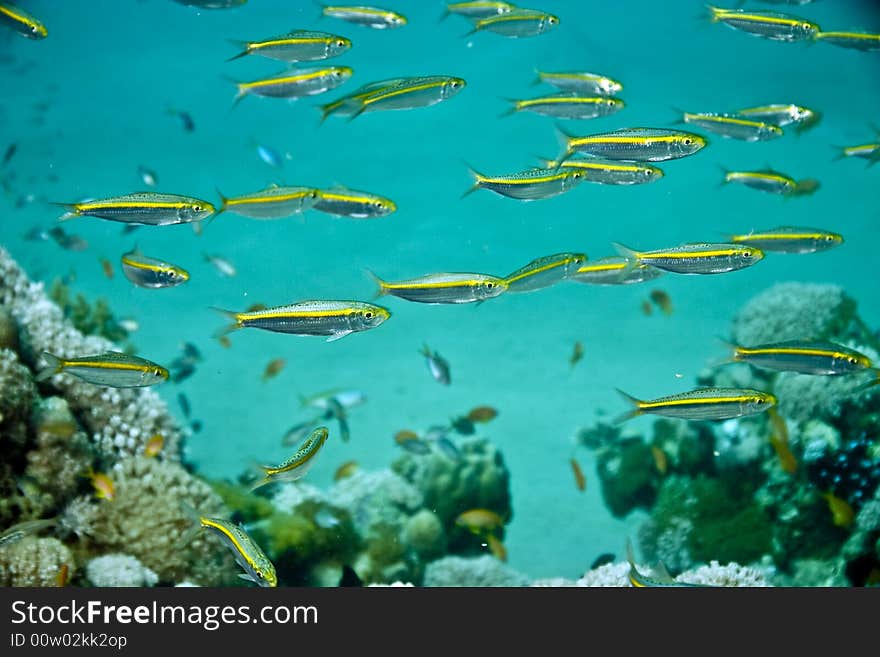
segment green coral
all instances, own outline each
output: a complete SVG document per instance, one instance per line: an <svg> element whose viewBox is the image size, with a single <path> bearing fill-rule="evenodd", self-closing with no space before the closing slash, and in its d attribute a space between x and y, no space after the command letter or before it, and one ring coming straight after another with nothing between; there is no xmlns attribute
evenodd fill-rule
<svg viewBox="0 0 880 657"><path fill-rule="evenodd" d="M70 319L76 329L84 334L102 336L115 343L120 344L127 340L129 334L115 319L106 300L98 297L91 305L83 294L78 294L72 299L70 288L61 279L57 278L52 282L48 292L49 297L58 304L65 316ZM126 351L133 351L133 346L126 344Z"/></svg>

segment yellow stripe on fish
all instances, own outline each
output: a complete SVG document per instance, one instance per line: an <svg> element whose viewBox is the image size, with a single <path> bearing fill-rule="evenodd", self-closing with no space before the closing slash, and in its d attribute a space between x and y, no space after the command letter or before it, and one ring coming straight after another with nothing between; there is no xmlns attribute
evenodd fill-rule
<svg viewBox="0 0 880 657"><path fill-rule="evenodd" d="M20 34L28 38L35 39L42 39L47 37L48 33L46 27L38 20L16 7L3 3L0 6L0 24L6 23Z"/></svg>
<svg viewBox="0 0 880 657"><path fill-rule="evenodd" d="M277 587L277 576L274 566L259 547L242 528L226 520L201 516L199 520L200 526L217 532L232 551L238 564L243 567L247 573L239 576L265 587Z"/></svg>

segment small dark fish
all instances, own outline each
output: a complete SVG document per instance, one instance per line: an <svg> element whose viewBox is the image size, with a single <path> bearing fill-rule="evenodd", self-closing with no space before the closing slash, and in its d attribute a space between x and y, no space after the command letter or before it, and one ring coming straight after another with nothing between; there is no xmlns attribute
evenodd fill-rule
<svg viewBox="0 0 880 657"><path fill-rule="evenodd" d="M431 453L430 445L425 441L419 438L417 434L410 430L401 430L395 434L394 439L398 446L411 453L419 455L425 455Z"/></svg>
<svg viewBox="0 0 880 657"><path fill-rule="evenodd" d="M434 443L439 452L451 460L456 461L460 460L462 456L460 451L454 443L448 438L444 436L437 439Z"/></svg>
<svg viewBox="0 0 880 657"><path fill-rule="evenodd" d="M580 341L576 341L573 347L573 351L571 356L569 359L570 366L573 368L583 357L584 353L584 349L583 345Z"/></svg>
<svg viewBox="0 0 880 657"><path fill-rule="evenodd" d="M643 300L641 304L641 310L644 315L649 316L653 314L653 308L651 304L648 300Z"/></svg>
<svg viewBox="0 0 880 657"><path fill-rule="evenodd" d="M266 366L261 378L262 381L265 382L274 377L283 369L286 363L285 359L281 358L276 358L269 362Z"/></svg>
<svg viewBox="0 0 880 657"><path fill-rule="evenodd" d="M363 587L363 582L354 569L348 565L344 565L342 569L342 574L340 578L338 586L341 587Z"/></svg>
<svg viewBox="0 0 880 657"><path fill-rule="evenodd" d="M191 422L190 426L193 432L197 433L201 431L202 430L203 424L201 420L195 420Z"/></svg>
<svg viewBox="0 0 880 657"><path fill-rule="evenodd" d="M177 396L177 400L184 415L189 420L191 413L191 407L188 398L184 393L180 392Z"/></svg>
<svg viewBox="0 0 880 657"><path fill-rule="evenodd" d="M576 487L580 491L586 491L586 477L584 473L576 459L572 457L570 460L570 464L574 475Z"/></svg>
<svg viewBox="0 0 880 657"><path fill-rule="evenodd" d="M191 116L188 112L174 109L168 109L168 113L173 116L177 116L181 120L183 129L187 132L193 132L195 129L195 124Z"/></svg>
<svg viewBox="0 0 880 657"><path fill-rule="evenodd" d="M673 311L671 299L665 291L658 289L650 291L650 300L667 316L671 315Z"/></svg>
<svg viewBox="0 0 880 657"><path fill-rule="evenodd" d="M486 406L479 406L470 410L466 418L472 422L488 422L497 417L498 411L492 407Z"/></svg>
<svg viewBox="0 0 880 657"><path fill-rule="evenodd" d="M201 353L197 347L193 344L189 342L185 342L182 347L184 355L188 359L192 361L200 361L203 359Z"/></svg>
<svg viewBox="0 0 880 657"><path fill-rule="evenodd" d="M17 143L13 143L8 146L5 152L0 166L4 166L9 163L16 153L18 147Z"/></svg>
<svg viewBox="0 0 880 657"><path fill-rule="evenodd" d="M452 420L451 427L453 429L458 433L464 435L471 435L475 433L475 425L468 417L464 416Z"/></svg>
<svg viewBox="0 0 880 657"><path fill-rule="evenodd" d="M593 570L597 568L610 563L614 563L615 559L615 555L611 553L602 553L597 557L591 565L589 570Z"/></svg>
<svg viewBox="0 0 880 657"><path fill-rule="evenodd" d="M103 272L106 278L111 279L113 278L114 274L113 266L111 262L105 258L102 258L101 261Z"/></svg>
<svg viewBox="0 0 880 657"><path fill-rule="evenodd" d="M348 424L346 411L342 404L335 398L329 398L327 403L328 409L337 420L339 424L340 434L342 441L347 443L350 439L350 429Z"/></svg>
<svg viewBox="0 0 880 657"><path fill-rule="evenodd" d="M192 364L186 363L180 367L175 369L174 370L171 375L172 382L176 383L180 383L194 374L197 369ZM172 369L174 364L172 363Z"/></svg>
<svg viewBox="0 0 880 657"><path fill-rule="evenodd" d="M444 385L449 385L451 381L450 367L448 361L441 357L439 353L430 349L426 343L420 353L425 357L428 368L434 380Z"/></svg>
<svg viewBox="0 0 880 657"><path fill-rule="evenodd" d="M88 242L76 235L67 233L63 228L56 226L49 230L48 233L59 246L66 250L81 252L88 248Z"/></svg>

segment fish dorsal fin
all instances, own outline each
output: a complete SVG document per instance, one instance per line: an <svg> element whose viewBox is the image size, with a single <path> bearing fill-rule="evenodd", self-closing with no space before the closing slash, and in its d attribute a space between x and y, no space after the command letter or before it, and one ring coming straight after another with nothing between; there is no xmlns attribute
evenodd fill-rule
<svg viewBox="0 0 880 657"><path fill-rule="evenodd" d="M654 569L654 576L657 581L666 584L672 584L676 583L674 578L671 575L668 570L665 566L662 561L658 562Z"/></svg>

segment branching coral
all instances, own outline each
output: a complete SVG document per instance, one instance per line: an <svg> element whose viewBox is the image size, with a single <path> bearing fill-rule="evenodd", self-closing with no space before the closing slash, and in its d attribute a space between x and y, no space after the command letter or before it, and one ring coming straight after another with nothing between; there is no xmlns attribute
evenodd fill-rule
<svg viewBox="0 0 880 657"><path fill-rule="evenodd" d="M47 587L61 585L62 581L73 577L76 565L70 550L55 538L40 538L29 536L0 550L0 586L18 586ZM67 577L58 577L65 565L67 569Z"/></svg>

